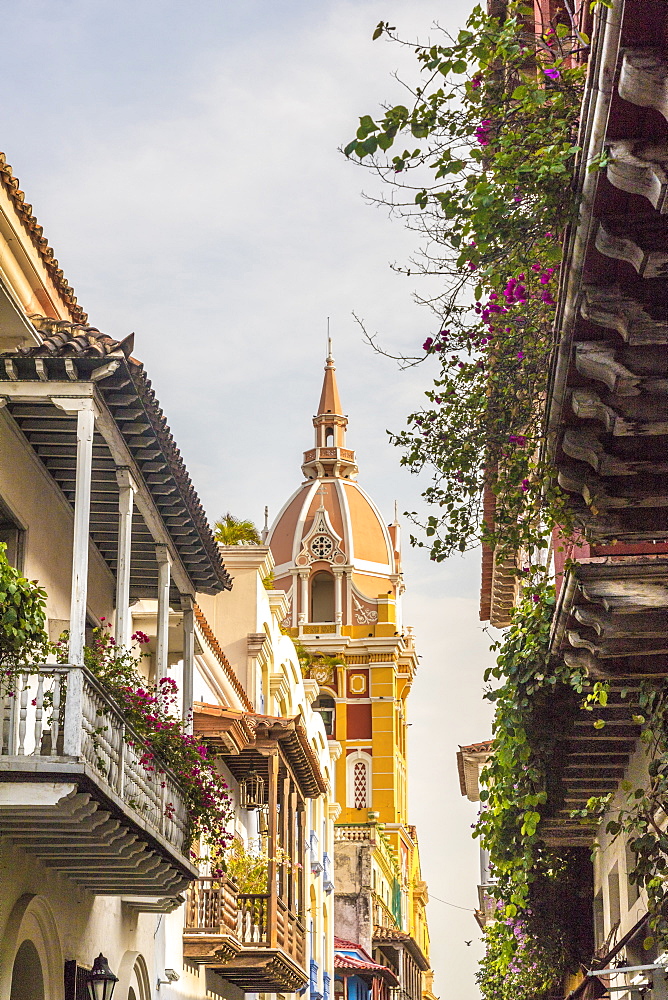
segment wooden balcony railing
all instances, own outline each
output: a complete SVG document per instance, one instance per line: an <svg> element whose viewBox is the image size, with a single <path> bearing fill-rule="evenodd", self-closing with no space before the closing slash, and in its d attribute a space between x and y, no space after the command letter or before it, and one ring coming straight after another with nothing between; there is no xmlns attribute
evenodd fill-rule
<svg viewBox="0 0 668 1000"><path fill-rule="evenodd" d="M237 939L241 946L250 950L280 948L303 967L305 959L305 926L297 915L290 911L285 901L279 898L272 900L269 894L257 894L237 893L234 884L223 876L222 878L199 878L189 889L186 910L186 935L197 933L209 935L228 935ZM272 921L272 902L275 916Z"/></svg>
<svg viewBox="0 0 668 1000"><path fill-rule="evenodd" d="M166 766L149 772L142 764L141 739L125 721L120 711L87 669L79 666L47 664L30 668L32 672L17 676L16 691L0 694L0 762L7 761L2 773L9 773L7 759L12 757L11 772L19 772L22 768L39 773L39 761L45 761L44 770L53 773L53 760L86 763L96 784L119 799L153 832L158 834L180 853L186 850L189 826L184 794L177 779Z"/></svg>
<svg viewBox="0 0 668 1000"><path fill-rule="evenodd" d="M218 879L210 878L199 878L189 887L187 900L185 926L187 930L199 931L209 933L225 933L237 936L238 910L236 886L229 880L223 877Z"/></svg>

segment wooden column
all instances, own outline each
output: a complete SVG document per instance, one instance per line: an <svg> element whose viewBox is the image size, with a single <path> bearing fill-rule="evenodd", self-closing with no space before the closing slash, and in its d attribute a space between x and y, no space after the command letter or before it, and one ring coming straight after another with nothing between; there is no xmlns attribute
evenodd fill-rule
<svg viewBox="0 0 668 1000"><path fill-rule="evenodd" d="M193 734L193 702L194 680L194 658L195 640L194 629L195 625L194 608L194 601L191 595L181 595L183 638L182 716L188 733Z"/></svg>
<svg viewBox="0 0 668 1000"><path fill-rule="evenodd" d="M73 398L53 397L53 404L66 412L77 416L77 440L71 589L70 614L69 663L83 667L86 623L90 511L93 446L96 410L93 398ZM83 700L83 672L79 669L70 671L68 676L64 726L64 751L66 755L79 756L81 752Z"/></svg>
<svg viewBox="0 0 668 1000"><path fill-rule="evenodd" d="M275 948L277 944L277 895L276 872L277 832L278 782L278 751L276 750L268 758L268 835L269 847L268 880L267 937L267 943L270 948Z"/></svg>
<svg viewBox="0 0 668 1000"><path fill-rule="evenodd" d="M303 920L305 916L306 909L305 904L305 887L306 883L305 876L306 852L305 853L306 833L306 817L303 801L300 801L298 808L297 838L298 844L297 849L302 867L299 869L297 911L299 917Z"/></svg>
<svg viewBox="0 0 668 1000"><path fill-rule="evenodd" d="M128 648L130 644L130 627L131 621L129 596L131 563L131 539L135 486L128 470L124 468L117 468L116 474L119 490L119 516L117 558L115 638L118 646Z"/></svg>
<svg viewBox="0 0 668 1000"><path fill-rule="evenodd" d="M298 913L297 899L297 895L295 891L297 880L297 873L301 870L295 866L298 864L304 865L305 860L300 857L297 850L297 833L296 829L297 819L297 807L298 799L296 787L291 781L289 816L289 836L287 848L291 860L289 884L288 904L289 910L293 913Z"/></svg>
<svg viewBox="0 0 668 1000"><path fill-rule="evenodd" d="M158 567L158 597L157 630L156 677L157 682L167 675L168 663L169 596L171 579L171 559L166 545L158 544L155 548Z"/></svg>
<svg viewBox="0 0 668 1000"><path fill-rule="evenodd" d="M77 444L73 543L70 618L69 661L73 664L82 665L85 640L88 568L91 482L95 411L92 399L66 400L77 413ZM68 700L72 693L68 688Z"/></svg>
<svg viewBox="0 0 668 1000"><path fill-rule="evenodd" d="M280 841L280 846L284 855L288 852L288 848L289 838L288 834L289 828L289 817L291 778L287 776L282 779L281 786L280 815L281 822ZM288 883L287 879L289 866L292 862L292 857L288 863L282 862L280 869L280 896L285 902L288 897Z"/></svg>

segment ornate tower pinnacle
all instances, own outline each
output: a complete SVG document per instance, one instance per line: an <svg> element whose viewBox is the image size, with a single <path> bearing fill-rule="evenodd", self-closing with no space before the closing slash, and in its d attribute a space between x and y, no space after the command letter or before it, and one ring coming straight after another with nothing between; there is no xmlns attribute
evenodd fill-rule
<svg viewBox="0 0 668 1000"><path fill-rule="evenodd" d="M345 434L348 422L343 410L337 385L331 337L328 335L328 353L326 358L323 384L317 414L312 418L315 431L315 447L304 453L302 469L306 479L325 478L339 478L354 479L358 471L354 451L345 448Z"/></svg>

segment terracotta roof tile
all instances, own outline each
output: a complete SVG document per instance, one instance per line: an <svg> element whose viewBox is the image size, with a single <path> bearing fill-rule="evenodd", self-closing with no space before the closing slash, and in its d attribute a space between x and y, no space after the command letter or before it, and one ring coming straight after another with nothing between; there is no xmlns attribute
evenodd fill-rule
<svg viewBox="0 0 668 1000"><path fill-rule="evenodd" d="M87 315L78 303L73 289L66 280L52 249L43 234L43 228L37 221L32 210L32 205L25 201L25 194L20 188L18 179L14 176L11 166L7 163L5 154L0 151L0 181L6 190L14 205L15 210L43 261L51 279L68 307L74 320L81 323L86 323Z"/></svg>

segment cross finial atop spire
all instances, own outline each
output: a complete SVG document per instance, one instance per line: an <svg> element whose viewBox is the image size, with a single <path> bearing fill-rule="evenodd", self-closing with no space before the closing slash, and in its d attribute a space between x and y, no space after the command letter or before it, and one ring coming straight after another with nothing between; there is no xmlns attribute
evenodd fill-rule
<svg viewBox="0 0 668 1000"><path fill-rule="evenodd" d="M334 367L334 358L332 352L332 338L330 332L330 319L331 318L327 317L327 342L328 348L326 362L327 367Z"/></svg>

